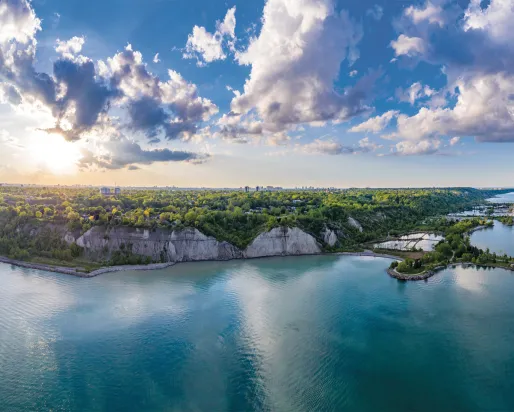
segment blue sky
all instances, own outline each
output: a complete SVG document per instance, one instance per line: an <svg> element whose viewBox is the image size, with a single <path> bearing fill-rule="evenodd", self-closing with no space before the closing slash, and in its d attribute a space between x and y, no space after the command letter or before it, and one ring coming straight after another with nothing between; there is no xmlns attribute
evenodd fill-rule
<svg viewBox="0 0 514 412"><path fill-rule="evenodd" d="M514 0L433 0L415 1L271 0L266 1L170 0L32 0L8 0L0 6L0 160L0 182L15 182L161 185L227 187L248 185L317 186L512 186L514 167L511 160L514 138L514 36L509 23L514 20Z"/></svg>

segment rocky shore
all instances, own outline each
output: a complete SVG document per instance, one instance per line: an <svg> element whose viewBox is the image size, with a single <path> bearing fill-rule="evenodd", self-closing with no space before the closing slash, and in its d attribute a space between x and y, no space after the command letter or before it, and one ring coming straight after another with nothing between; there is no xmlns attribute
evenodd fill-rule
<svg viewBox="0 0 514 412"><path fill-rule="evenodd" d="M100 268L94 271L87 272L79 268L75 268L42 264L15 260L4 257L0 257L0 263L9 264L20 267L56 273L59 273L78 277L89 278L95 277L104 274L129 270L144 271L163 269L175 265L175 262L160 263L145 265L125 265Z"/></svg>
<svg viewBox="0 0 514 412"><path fill-rule="evenodd" d="M423 272L418 274L406 274L400 273L393 269L389 268L386 270L389 275L393 278L404 281L417 281L424 280L428 279L436 274L436 271L431 271L433 270Z"/></svg>

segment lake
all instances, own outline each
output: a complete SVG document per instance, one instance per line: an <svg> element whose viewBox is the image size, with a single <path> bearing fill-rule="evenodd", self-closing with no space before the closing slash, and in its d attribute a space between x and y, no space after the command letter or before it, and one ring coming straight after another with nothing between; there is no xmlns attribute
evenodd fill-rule
<svg viewBox="0 0 514 412"><path fill-rule="evenodd" d="M508 193L496 196L486 200L492 203L514 203L514 192L509 192L511 193Z"/></svg>
<svg viewBox="0 0 514 412"><path fill-rule="evenodd" d="M401 282L386 276L387 259L341 256L314 256L211 263L182 264L163 271L113 273L90 280L0 265L0 411L50 410L59 411L308 411L341 410L358 411L514 411L514 274L503 270L449 269L424 282Z"/></svg>
<svg viewBox="0 0 514 412"><path fill-rule="evenodd" d="M494 221L494 225L492 228L488 228L476 231L472 233L470 238L471 244L484 250L489 248L491 252L495 252L501 255L506 254L510 256L514 256L514 227L505 225L499 221Z"/></svg>

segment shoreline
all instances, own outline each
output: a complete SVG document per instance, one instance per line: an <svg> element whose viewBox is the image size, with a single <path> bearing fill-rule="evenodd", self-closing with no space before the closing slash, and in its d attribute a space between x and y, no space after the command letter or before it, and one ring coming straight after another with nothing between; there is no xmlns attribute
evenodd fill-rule
<svg viewBox="0 0 514 412"><path fill-rule="evenodd" d="M19 267L73 276L83 278L93 278L105 274L126 271L149 271L165 269L176 265L182 263L215 262L223 262L235 260L239 260L243 261L250 260L268 258L314 256L348 256L382 258L399 261L405 260L397 256L379 253L375 253L369 250L361 252L341 252L312 254L273 256L265 256L253 258L246 258L226 260L205 260L176 262L156 263L145 265L126 265L102 267L88 273L75 268L35 263L16 260L0 256L0 263L13 265ZM417 274L403 274L398 272L394 269L387 267L384 271L392 278L402 281L414 281L427 280L443 270L460 266L465 267L496 268L514 272L514 268L508 267L476 264L469 262L459 262L437 267L431 270L422 272Z"/></svg>
<svg viewBox="0 0 514 412"><path fill-rule="evenodd" d="M9 264L14 266L74 276L84 278L91 278L99 276L103 274L132 270L137 271L148 271L164 269L182 263L213 262L223 262L226 260L204 260L177 262L155 263L144 265L126 265L102 267L90 272L81 271L76 268L53 265L42 264L16 260L0 256L0 263ZM251 258L231 259L244 261L257 259L279 257L317 256L353 256L370 257L391 259L401 261L403 259L396 256L384 254L379 254L369 251L362 252L342 252L311 254L293 255L275 256L266 256Z"/></svg>
<svg viewBox="0 0 514 412"><path fill-rule="evenodd" d="M124 271L128 270L145 271L163 269L170 267L176 264L177 262L157 263L146 265L124 265L107 267L103 267L90 272L81 271L76 268L42 264L16 260L4 257L0 257L0 263L8 264L19 267L69 275L84 278L92 278L103 274Z"/></svg>

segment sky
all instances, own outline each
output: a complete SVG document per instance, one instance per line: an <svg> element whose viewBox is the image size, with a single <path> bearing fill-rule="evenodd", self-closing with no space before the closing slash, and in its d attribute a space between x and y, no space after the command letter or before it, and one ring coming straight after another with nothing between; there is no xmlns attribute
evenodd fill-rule
<svg viewBox="0 0 514 412"><path fill-rule="evenodd" d="M0 0L0 182L13 183L209 187L232 187L266 185L297 187L514 186L514 30L514 0L251 0Z"/></svg>

